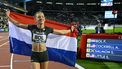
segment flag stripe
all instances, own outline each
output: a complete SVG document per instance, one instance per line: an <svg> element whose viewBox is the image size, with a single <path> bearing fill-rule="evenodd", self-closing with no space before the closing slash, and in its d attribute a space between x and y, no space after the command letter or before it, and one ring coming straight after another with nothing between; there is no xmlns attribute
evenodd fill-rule
<svg viewBox="0 0 122 69"><path fill-rule="evenodd" d="M23 41L29 44L32 44L31 37L31 32L28 30L20 28L14 25L13 23L9 22L9 33L10 31L9 35L10 37L15 38L21 41ZM24 37L23 38L23 36L24 36ZM26 38L25 39L25 37L26 37Z"/></svg>
<svg viewBox="0 0 122 69"><path fill-rule="evenodd" d="M77 39L73 37L70 37L62 35L49 34L48 37L47 42L46 43L47 47L54 48L62 49L63 50L72 51L76 52L77 50ZM59 41L59 39L60 39L60 40Z"/></svg>
<svg viewBox="0 0 122 69"><path fill-rule="evenodd" d="M76 61L76 52L66 51L68 50L63 50L59 49L51 48L48 47L49 60L54 61L60 62L66 64L70 66L74 66ZM52 57L53 56L55 57ZM58 58L57 59L57 57L58 57Z"/></svg>
<svg viewBox="0 0 122 69"><path fill-rule="evenodd" d="M31 50L32 52L31 48L32 50L32 45L30 44L28 44L23 41L18 40L15 38L10 37L10 52L13 53L21 55L30 56L31 56Z"/></svg>

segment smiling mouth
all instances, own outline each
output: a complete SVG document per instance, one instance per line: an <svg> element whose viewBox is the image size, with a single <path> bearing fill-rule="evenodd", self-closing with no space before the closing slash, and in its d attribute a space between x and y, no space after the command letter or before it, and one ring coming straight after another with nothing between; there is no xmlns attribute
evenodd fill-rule
<svg viewBox="0 0 122 69"><path fill-rule="evenodd" d="M44 22L42 20L38 20L38 23L42 24Z"/></svg>

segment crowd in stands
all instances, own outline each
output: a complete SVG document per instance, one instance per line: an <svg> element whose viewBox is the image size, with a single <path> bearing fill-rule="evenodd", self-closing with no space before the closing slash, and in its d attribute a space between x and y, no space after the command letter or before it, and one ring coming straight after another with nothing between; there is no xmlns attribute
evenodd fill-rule
<svg viewBox="0 0 122 69"><path fill-rule="evenodd" d="M8 30L7 18L5 14L5 13L1 7L0 9L0 32L7 32Z"/></svg>
<svg viewBox="0 0 122 69"><path fill-rule="evenodd" d="M60 22L64 24L69 24L69 25L74 21L77 23L79 23L79 27L82 29L83 27L85 30L85 26L88 25L97 25L99 23L98 20L108 21L109 24L112 24L113 21L114 23L117 22L116 24L119 22L115 21L109 20L104 19L104 11L88 11L80 9L79 11L75 10L77 9L72 7L69 8L65 6L63 7L61 6L53 7L49 5L50 6L46 5L41 5L37 7L37 4L32 3L32 4L31 6L30 4L28 8L28 3L27 4L27 8L28 12L27 15L32 15L33 17L34 13L38 10L36 9L41 10L45 13L47 19L55 20L56 21ZM6 20L5 15L1 14L1 11L0 14L0 23L4 23L2 24L0 25L4 25L5 23L5 26L7 26L6 23ZM19 4L16 6L20 6ZM1 15L3 16L5 17L1 17ZM104 21L103 23L105 23Z"/></svg>

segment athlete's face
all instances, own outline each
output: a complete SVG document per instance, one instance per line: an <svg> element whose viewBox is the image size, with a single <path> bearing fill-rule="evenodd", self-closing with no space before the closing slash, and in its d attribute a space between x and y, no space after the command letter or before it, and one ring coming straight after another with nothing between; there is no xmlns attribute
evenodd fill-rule
<svg viewBox="0 0 122 69"><path fill-rule="evenodd" d="M45 18L44 14L40 12L41 13L37 13L35 17L38 24L44 24L45 20Z"/></svg>

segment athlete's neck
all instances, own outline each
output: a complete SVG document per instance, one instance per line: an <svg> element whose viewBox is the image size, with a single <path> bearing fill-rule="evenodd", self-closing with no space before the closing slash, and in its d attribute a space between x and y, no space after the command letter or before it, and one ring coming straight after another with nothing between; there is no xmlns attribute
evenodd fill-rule
<svg viewBox="0 0 122 69"><path fill-rule="evenodd" d="M45 25L44 27L44 24L37 24L37 27L40 29L44 29Z"/></svg>

